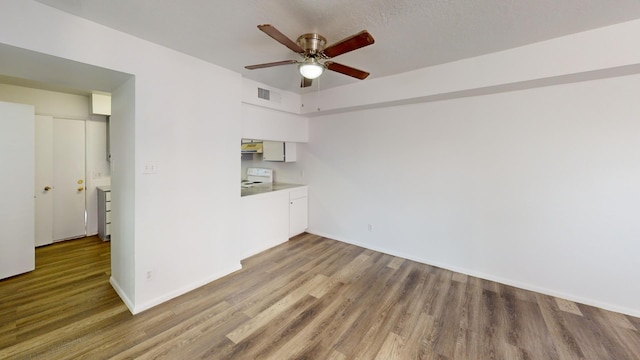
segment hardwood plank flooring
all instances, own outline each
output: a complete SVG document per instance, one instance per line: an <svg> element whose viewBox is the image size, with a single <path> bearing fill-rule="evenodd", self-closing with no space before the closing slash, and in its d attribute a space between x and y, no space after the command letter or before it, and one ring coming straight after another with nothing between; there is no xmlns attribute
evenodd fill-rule
<svg viewBox="0 0 640 360"><path fill-rule="evenodd" d="M640 359L640 319L472 277L313 235L303 234L285 243L243 261L243 269L135 316L130 314L109 284L110 268L110 244L93 237L60 243L36 249L36 271L0 281L0 359L391 359L479 359L582 359L607 360Z"/></svg>

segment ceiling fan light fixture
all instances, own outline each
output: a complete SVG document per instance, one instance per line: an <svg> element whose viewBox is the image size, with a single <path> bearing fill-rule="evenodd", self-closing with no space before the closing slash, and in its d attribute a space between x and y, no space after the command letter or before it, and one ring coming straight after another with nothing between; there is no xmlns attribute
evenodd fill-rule
<svg viewBox="0 0 640 360"><path fill-rule="evenodd" d="M316 79L322 74L324 70L324 66L318 62L315 58L309 58L299 65L299 71L302 76L308 79Z"/></svg>

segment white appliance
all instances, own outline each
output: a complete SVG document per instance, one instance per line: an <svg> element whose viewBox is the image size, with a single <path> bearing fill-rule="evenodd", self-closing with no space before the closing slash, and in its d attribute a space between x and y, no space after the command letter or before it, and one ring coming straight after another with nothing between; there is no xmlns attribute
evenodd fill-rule
<svg viewBox="0 0 640 360"><path fill-rule="evenodd" d="M241 181L241 188L249 188L258 185L272 184L273 180L273 170L266 168L247 168L247 179Z"/></svg>

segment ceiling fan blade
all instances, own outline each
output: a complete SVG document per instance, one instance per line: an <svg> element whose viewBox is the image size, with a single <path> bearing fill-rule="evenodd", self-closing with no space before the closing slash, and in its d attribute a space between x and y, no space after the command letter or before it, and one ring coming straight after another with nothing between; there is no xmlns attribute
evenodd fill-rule
<svg viewBox="0 0 640 360"><path fill-rule="evenodd" d="M325 67L330 70L362 80L369 76L369 72L364 71L351 67L341 64L329 61L324 63Z"/></svg>
<svg viewBox="0 0 640 360"><path fill-rule="evenodd" d="M303 76L301 78L301 83L300 87L304 88L312 85L312 79L308 79Z"/></svg>
<svg viewBox="0 0 640 360"><path fill-rule="evenodd" d="M266 34L273 38L275 40L297 53L304 53L304 49L303 49L297 44L290 39L270 24L264 24L262 25L258 25L257 27Z"/></svg>
<svg viewBox="0 0 640 360"><path fill-rule="evenodd" d="M245 68L251 70L264 68L277 66L293 64L298 63L298 61L294 60L285 60L283 61L275 62L259 64L253 65L245 66Z"/></svg>
<svg viewBox="0 0 640 360"><path fill-rule="evenodd" d="M348 52L373 44L375 41L373 37L365 30L342 40L336 43L331 45L324 49L323 54L330 58L335 57Z"/></svg>

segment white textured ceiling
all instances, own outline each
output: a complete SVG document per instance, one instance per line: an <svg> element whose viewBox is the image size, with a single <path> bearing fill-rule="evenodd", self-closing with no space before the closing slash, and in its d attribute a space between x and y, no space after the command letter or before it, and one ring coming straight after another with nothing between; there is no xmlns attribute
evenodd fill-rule
<svg viewBox="0 0 640 360"><path fill-rule="evenodd" d="M561 36L640 18L640 0L267 0L36 0L43 3L107 26L194 56L240 73L246 77L274 87L300 93L324 89L360 81L328 70L311 88L300 89L297 68L292 65L250 71L242 68L246 65L298 58L295 54L257 29L258 24L270 23L293 40L303 33L316 32L324 36L330 44L366 28L374 36L375 44L335 58L336 62L369 71L371 79L520 46Z"/></svg>

